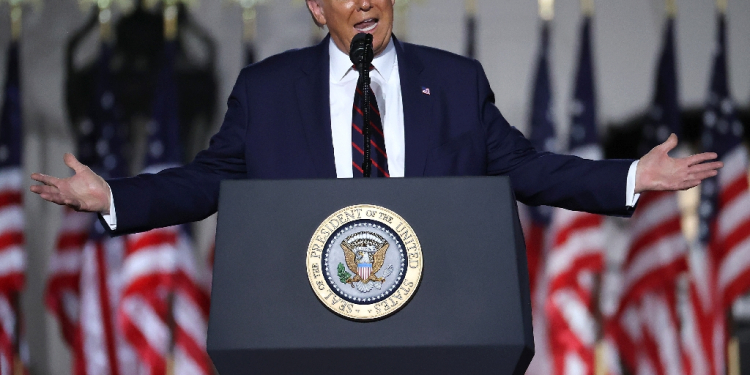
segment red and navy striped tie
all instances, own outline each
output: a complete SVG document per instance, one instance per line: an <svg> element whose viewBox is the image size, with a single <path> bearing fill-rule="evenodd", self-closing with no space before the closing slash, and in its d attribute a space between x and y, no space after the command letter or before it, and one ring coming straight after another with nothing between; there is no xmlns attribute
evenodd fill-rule
<svg viewBox="0 0 750 375"><path fill-rule="evenodd" d="M370 123L372 171L371 176L376 177L390 177L388 170L388 163L381 117L378 105L373 90L370 90ZM363 177L362 165L364 160L364 151L363 146L364 142L363 129L364 118L362 110L364 99L359 83L354 96L352 123L353 178Z"/></svg>

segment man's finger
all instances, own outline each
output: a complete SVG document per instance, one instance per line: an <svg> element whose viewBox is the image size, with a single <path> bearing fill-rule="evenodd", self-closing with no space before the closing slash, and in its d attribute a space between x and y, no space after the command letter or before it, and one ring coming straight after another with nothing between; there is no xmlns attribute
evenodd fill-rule
<svg viewBox="0 0 750 375"><path fill-rule="evenodd" d="M35 173L31 175L32 179L46 185L53 186L57 186L59 179L55 177L42 174L38 173Z"/></svg>
<svg viewBox="0 0 750 375"><path fill-rule="evenodd" d="M45 200L59 205L65 205L63 196L62 195L55 193L44 193L40 194L40 197Z"/></svg>
<svg viewBox="0 0 750 375"><path fill-rule="evenodd" d="M706 152L708 153L703 153L690 156L684 159L687 161L687 162L689 166L702 163L706 161L711 160L717 159L718 155L716 153L710 152Z"/></svg>
<svg viewBox="0 0 750 375"><path fill-rule="evenodd" d="M703 180L707 178L716 176L719 173L715 170L707 170L709 171L705 171L692 173L687 177L691 180Z"/></svg>
<svg viewBox="0 0 750 375"><path fill-rule="evenodd" d="M724 163L720 162L709 162L711 163L706 163L696 164L689 167L689 172L692 173L707 171L712 170L710 171L715 171L722 168Z"/></svg>
<svg viewBox="0 0 750 375"><path fill-rule="evenodd" d="M72 169L77 173L84 171L87 167L78 161L76 157L72 154L67 152L64 156L64 161L66 165Z"/></svg>
<svg viewBox="0 0 750 375"><path fill-rule="evenodd" d="M59 189L53 186L41 185L32 185L30 188L31 191L38 194L54 194L59 193Z"/></svg>

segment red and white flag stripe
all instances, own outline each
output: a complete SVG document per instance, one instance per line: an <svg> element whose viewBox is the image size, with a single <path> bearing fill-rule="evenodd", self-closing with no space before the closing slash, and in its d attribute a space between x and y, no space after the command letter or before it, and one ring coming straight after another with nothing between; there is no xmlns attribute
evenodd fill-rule
<svg viewBox="0 0 750 375"><path fill-rule="evenodd" d="M26 258L24 250L24 216L22 202L23 171L18 167L8 167L0 170L0 373L10 374L16 371L16 360L20 354L20 330L18 304L18 296L24 285L24 275L26 264Z"/></svg>
<svg viewBox="0 0 750 375"><path fill-rule="evenodd" d="M63 338L72 351L73 363L73 374L78 375L85 374L85 363L80 326L80 287L82 254L95 216L89 213L77 212L71 209L65 209L61 228L57 238L55 250L51 256L48 271L49 276L45 293L45 302L47 307L55 316L58 320Z"/></svg>
<svg viewBox="0 0 750 375"><path fill-rule="evenodd" d="M717 215L714 234L715 239L711 242L711 250L718 260L717 278L717 285L720 290L724 308L729 308L736 299L750 288L750 191L748 187L748 154L744 145L740 145L723 157L724 166L718 176L720 190Z"/></svg>
<svg viewBox="0 0 750 375"><path fill-rule="evenodd" d="M647 192L640 197L638 209L630 221L630 235L632 242L623 268L624 292L621 303L623 307L630 303L637 303L641 294L649 290L662 288L666 284L673 285L677 276L686 270L687 243L681 229L681 215L676 194L672 192Z"/></svg>
<svg viewBox="0 0 750 375"><path fill-rule="evenodd" d="M124 289L119 309L119 323L126 338L136 349L147 370L146 374L159 375L166 373L167 361L171 348L171 333L168 319L169 313L168 299L172 286L172 275L176 257L177 227L169 227L129 236L127 250L123 268Z"/></svg>
<svg viewBox="0 0 750 375"><path fill-rule="evenodd" d="M13 301L4 293L0 293L0 374L13 374L13 370L15 365L15 346L16 316L16 312L13 306Z"/></svg>
<svg viewBox="0 0 750 375"><path fill-rule="evenodd" d="M184 234L178 237L178 256L177 269L175 275L175 296L173 310L175 325L175 355L175 373L190 375L209 375L213 373L213 367L206 351L207 331L210 302L210 298L207 287L211 274L200 262L196 262L188 238Z"/></svg>
<svg viewBox="0 0 750 375"><path fill-rule="evenodd" d="M646 293L642 298L640 309L640 320L643 333L643 340L639 348L644 352L642 357L647 357L656 375L681 375L685 373L683 367L683 355L680 343L680 325L676 310L676 305L674 293L674 289Z"/></svg>
<svg viewBox="0 0 750 375"><path fill-rule="evenodd" d="M550 284L549 291L553 293L559 289L577 285L579 281L579 277L583 271L601 272L604 265L603 251L605 243L604 234L602 230L603 218L597 215L560 209L556 209L554 214L552 227L553 233L553 244L546 263L548 276Z"/></svg>
<svg viewBox="0 0 750 375"><path fill-rule="evenodd" d="M82 334L83 359L87 374L135 375L139 373L139 363L133 348L125 340L117 326L117 312L122 286L119 280L125 243L123 238L103 238L99 240L89 240L83 249L80 290L80 327Z"/></svg>
<svg viewBox="0 0 750 375"><path fill-rule="evenodd" d="M554 368L557 374L592 374L594 370L597 339L597 324L593 312L593 286L594 275L602 272L604 268L604 259L605 239L603 229L603 218L597 215L560 209L555 209L552 222L552 244L546 263L546 275L548 283L548 295L545 306L549 323L549 336ZM601 149L595 144L574 149L572 154L591 159L601 159Z"/></svg>
<svg viewBox="0 0 750 375"><path fill-rule="evenodd" d="M9 293L19 291L23 288L26 259L24 249L24 216L22 202L22 169L14 167L0 169L0 292Z"/></svg>
<svg viewBox="0 0 750 375"><path fill-rule="evenodd" d="M718 375L725 372L726 328L725 313L737 297L748 290L750 286L750 192L748 192L748 152L742 144L722 157L724 165L718 176L719 188L718 210L715 219L710 228L712 234L710 242L706 247L691 251L689 273L690 278L689 299L683 314L684 326L682 338L687 360L686 373Z"/></svg>
<svg viewBox="0 0 750 375"><path fill-rule="evenodd" d="M689 375L724 375L724 352L726 345L726 325L723 305L717 292L716 284L714 259L708 251L703 249L695 249L690 252L689 263L689 283L688 300L681 315L683 328L681 336L683 349L686 354L685 373Z"/></svg>
<svg viewBox="0 0 750 375"><path fill-rule="evenodd" d="M546 302L546 310L549 321L549 336L552 354L553 368L556 374L564 375L585 374L592 374L594 370L594 359L596 340L596 322L591 313L589 305L580 292L567 287L552 293Z"/></svg>
<svg viewBox="0 0 750 375"><path fill-rule="evenodd" d="M140 358L147 364L148 374L161 374L166 368L168 357L173 356L175 372L182 374L212 374L212 369L205 349L209 299L203 283L206 275L197 268L188 240L178 227L168 227L130 236L128 254L125 261L124 276L126 286L120 310L121 324L127 338L138 349ZM174 333L170 329L170 320L174 321Z"/></svg>

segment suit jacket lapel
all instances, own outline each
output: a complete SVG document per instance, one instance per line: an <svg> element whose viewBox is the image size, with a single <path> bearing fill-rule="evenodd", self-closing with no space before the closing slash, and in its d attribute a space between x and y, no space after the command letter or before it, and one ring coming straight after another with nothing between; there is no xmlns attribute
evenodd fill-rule
<svg viewBox="0 0 750 375"><path fill-rule="evenodd" d="M433 147L435 133L431 126L433 122L433 101L430 94L424 94L424 90L429 88L429 84L422 75L424 66L418 57L413 52L408 44L401 43L393 37L398 55L399 73L400 77L404 116L405 148L405 177L416 177L423 176L428 152Z"/></svg>
<svg viewBox="0 0 750 375"><path fill-rule="evenodd" d="M321 178L337 178L334 157L330 115L329 52L329 37L326 37L320 44L313 48L314 57L307 61L303 61L301 66L302 74L296 81L296 93L301 117L310 152L316 168L317 176Z"/></svg>

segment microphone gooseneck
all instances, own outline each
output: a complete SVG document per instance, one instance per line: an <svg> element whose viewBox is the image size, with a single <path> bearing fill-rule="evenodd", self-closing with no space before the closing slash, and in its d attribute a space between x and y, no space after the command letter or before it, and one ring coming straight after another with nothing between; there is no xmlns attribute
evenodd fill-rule
<svg viewBox="0 0 750 375"><path fill-rule="evenodd" d="M371 149L370 102L371 82L369 74L372 61L374 57L372 41L373 39L372 34L360 33L353 38L350 48L350 58L355 67L359 70L360 75L359 78L358 87L362 88L363 103L362 107L363 117L363 133L364 141L363 145L364 157L362 168L364 177L370 177L372 164L371 155Z"/></svg>

